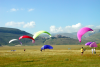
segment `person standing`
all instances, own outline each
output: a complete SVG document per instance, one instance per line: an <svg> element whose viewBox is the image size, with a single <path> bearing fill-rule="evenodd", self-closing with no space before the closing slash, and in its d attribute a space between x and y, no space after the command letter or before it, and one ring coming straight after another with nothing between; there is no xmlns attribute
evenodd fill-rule
<svg viewBox="0 0 100 67"><path fill-rule="evenodd" d="M83 46L81 49L81 55L83 55L84 51Z"/></svg>
<svg viewBox="0 0 100 67"><path fill-rule="evenodd" d="M25 49L24 50L25 52Z"/></svg>

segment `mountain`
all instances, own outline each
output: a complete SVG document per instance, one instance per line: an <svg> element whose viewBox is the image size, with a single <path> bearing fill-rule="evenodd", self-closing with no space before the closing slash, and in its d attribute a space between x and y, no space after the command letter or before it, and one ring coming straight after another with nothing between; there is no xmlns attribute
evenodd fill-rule
<svg viewBox="0 0 100 67"><path fill-rule="evenodd" d="M78 44L79 43L77 39L75 39L68 37L60 35L55 35L54 37L48 38L43 37L39 36L35 39L35 44L34 42L33 44L31 39L24 38L26 39L22 39L19 41L21 41L23 45L38 45L51 44L59 45L66 44L64 45L71 44ZM0 44L3 45L16 45L21 44L17 41L13 41L13 42L9 44L9 41L12 39L17 39L21 36L24 35L28 35L32 37L33 37L33 35L24 31L18 29L12 28L10 28L0 27ZM70 34L69 33L69 35L70 35Z"/></svg>
<svg viewBox="0 0 100 67"><path fill-rule="evenodd" d="M43 43L45 44L58 45L74 45L83 44L87 41L81 41L83 42L79 43L78 39L75 39L68 37L60 35L57 35L50 38L47 38L45 42Z"/></svg>
<svg viewBox="0 0 100 67"><path fill-rule="evenodd" d="M72 32L74 33L60 33L50 34L53 36L59 35L59 34L63 36L69 37L75 39L77 39L77 32ZM100 32L100 29L94 29L94 32L88 31L90 32L85 33L82 37L82 39L86 38L92 35ZM39 36L48 38L50 37L46 34L43 34Z"/></svg>
<svg viewBox="0 0 100 67"><path fill-rule="evenodd" d="M32 36L31 34L24 31L20 31L22 30L12 28L0 27L0 44L5 45L10 45L21 44L19 42L15 41L9 44L9 40L13 39L17 39L21 36L23 35L27 35ZM29 39L22 39L21 41L23 44L27 42L31 42L31 40Z"/></svg>
<svg viewBox="0 0 100 67"><path fill-rule="evenodd" d="M100 33L95 33L97 34L94 34L88 37L83 39L84 40L88 41L89 42L90 41L100 43Z"/></svg>
<svg viewBox="0 0 100 67"><path fill-rule="evenodd" d="M25 35L29 34L30 36L30 34L24 31L18 29L12 28L0 27L0 33L6 33L19 34L27 34Z"/></svg>
<svg viewBox="0 0 100 67"><path fill-rule="evenodd" d="M53 37L57 35L60 35L72 38L76 39L77 37L77 36L71 33L54 33L56 34L51 34L52 38ZM39 36L48 38L50 37L46 34L42 34Z"/></svg>
<svg viewBox="0 0 100 67"><path fill-rule="evenodd" d="M80 46L80 44L84 44L89 41L95 41L99 43L100 39L99 34L100 36L100 31L98 28L97 31L96 29L94 33L89 32L84 35L83 34L82 41L83 42L79 43L79 42L77 38L77 33L76 32L72 33L61 33L57 34L59 33L52 34L52 35L51 39L47 34L43 34L39 36L35 39L35 43L32 43L32 40L27 38L19 40L21 41L23 45L42 45L46 44L55 45L72 45L79 44ZM8 46L12 45L16 45L21 44L17 41L13 41L13 42L9 44L9 40L13 39L17 39L21 36L24 35L28 35L32 37L33 37L33 35L24 31L18 29L12 28L0 27L0 45L10 45Z"/></svg>

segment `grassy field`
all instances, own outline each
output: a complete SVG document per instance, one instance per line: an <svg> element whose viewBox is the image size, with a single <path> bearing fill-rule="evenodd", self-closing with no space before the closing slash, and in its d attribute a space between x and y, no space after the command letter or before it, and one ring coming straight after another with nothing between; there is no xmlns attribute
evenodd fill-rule
<svg viewBox="0 0 100 67"><path fill-rule="evenodd" d="M96 50L97 53L92 55L92 54L91 50L86 50L82 56L80 50L80 49L82 46L85 47L84 45L52 45L54 49L50 50L48 49L44 51L40 52L40 50L41 46L22 46L16 47L14 46L10 47L12 46L8 47L10 46L6 47L0 47L0 67L100 67L100 50ZM13 51L10 50L17 50L13 52ZM71 48L70 50L67 48ZM26 51L23 50L26 49Z"/></svg>

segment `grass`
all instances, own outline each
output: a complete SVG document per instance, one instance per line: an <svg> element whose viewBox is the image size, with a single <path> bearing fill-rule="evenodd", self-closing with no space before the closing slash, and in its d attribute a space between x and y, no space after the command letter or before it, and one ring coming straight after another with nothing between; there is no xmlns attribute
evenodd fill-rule
<svg viewBox="0 0 100 67"><path fill-rule="evenodd" d="M9 47L0 47L0 67L100 67L100 58L99 53L100 55L100 50L96 50L97 54L93 54L93 56L91 50L86 50L82 56L80 50L80 49L82 46L85 47L84 45L51 45L55 48L51 50L48 49L42 52L40 52L40 50L41 46L26 46L14 47L16 46L11 47L7 46ZM13 51L10 50L17 50L13 52ZM69 51L68 48L71 48ZM26 49L26 51L23 50Z"/></svg>

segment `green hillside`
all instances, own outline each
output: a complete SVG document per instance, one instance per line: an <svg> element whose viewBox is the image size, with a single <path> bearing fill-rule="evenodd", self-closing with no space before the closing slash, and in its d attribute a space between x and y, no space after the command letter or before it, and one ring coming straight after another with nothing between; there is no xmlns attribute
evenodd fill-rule
<svg viewBox="0 0 100 67"><path fill-rule="evenodd" d="M82 39L85 40L95 42L100 43L100 33L95 33L97 34L94 34L89 37Z"/></svg>
<svg viewBox="0 0 100 67"><path fill-rule="evenodd" d="M0 44L3 45L7 45L12 46L20 44L19 41L14 41L9 44L9 41L12 39L17 39L21 36L24 35L28 35L32 37L33 37L33 35L24 31L18 29L12 28L0 27ZM46 40L46 39L39 36L35 39L35 43L32 43L32 40L27 38L26 38L19 40L21 41L23 45L43 45Z"/></svg>
<svg viewBox="0 0 100 67"><path fill-rule="evenodd" d="M23 35L27 35L32 36L32 35L24 31L22 31L18 29L10 28L0 27L0 44L3 45L14 45L21 44L17 41L15 41L9 44L9 40L13 39L17 39L21 36ZM32 41L29 39L22 39L21 41L24 45L27 41L27 43Z"/></svg>
<svg viewBox="0 0 100 67"><path fill-rule="evenodd" d="M69 37L58 37L60 38L56 37L52 37L47 39L46 40L44 43L44 44L57 45L80 45L86 43L86 41L81 41L83 42L79 43L78 39L74 39Z"/></svg>
<svg viewBox="0 0 100 67"><path fill-rule="evenodd" d="M61 35L63 34L59 35L61 34L57 35L56 35L50 38L50 37L47 38L40 35L41 36L38 36L35 40L35 44L34 42L33 44L31 39L24 38L26 39L22 39L19 41L21 41L23 45L42 45L46 44L55 45L79 45L84 44L89 41L94 41L98 43L100 43L99 40L100 42L100 35L99 37L100 33L95 33L97 34L94 34L89 37L83 39L82 37L82 41L80 44L77 38L75 39L74 39L70 37L68 37L72 35L73 34L67 34L70 35L68 36L66 34ZM21 36L24 35L28 35L32 37L33 37L33 35L24 31L18 29L10 28L0 27L0 45L10 45L8 46L12 45L16 45L21 44L17 41L13 41L13 42L9 44L9 40L13 39L17 39Z"/></svg>
<svg viewBox="0 0 100 67"><path fill-rule="evenodd" d="M65 45L74 44L78 44L78 40L70 38L57 38L53 39L51 38L47 40L43 43L46 44L51 44L62 45L62 44Z"/></svg>

